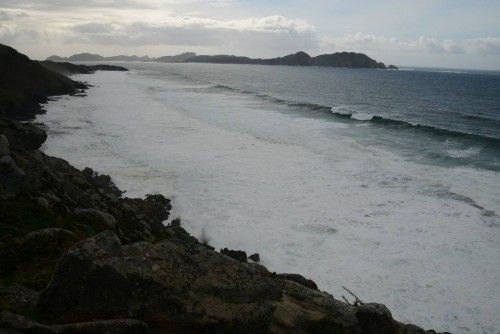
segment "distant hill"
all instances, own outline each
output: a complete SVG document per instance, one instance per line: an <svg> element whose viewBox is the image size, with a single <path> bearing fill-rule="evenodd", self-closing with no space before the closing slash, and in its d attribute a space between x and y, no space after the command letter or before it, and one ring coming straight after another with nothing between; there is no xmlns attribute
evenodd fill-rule
<svg viewBox="0 0 500 334"><path fill-rule="evenodd" d="M260 60L245 57L240 57L232 55L215 55L211 56L207 55L199 55L186 59L185 62L200 63L212 63L235 64L253 64Z"/></svg>
<svg viewBox="0 0 500 334"><path fill-rule="evenodd" d="M282 57L266 59L254 59L246 57L223 55L208 56L204 55L197 56L186 60L186 62L209 63L247 64L279 65L298 66L311 66L334 67L362 68L391 69L398 69L393 65L386 67L383 62L378 62L364 54L351 52L344 52L329 54L325 54L313 57L302 51Z"/></svg>
<svg viewBox="0 0 500 334"><path fill-rule="evenodd" d="M27 119L32 117L40 111L39 103L46 101L47 96L69 94L76 92L78 89L85 88L83 84L76 82L61 74L43 66L39 63L31 60L26 56L18 52L14 49L0 43L0 116L5 116L15 119Z"/></svg>
<svg viewBox="0 0 500 334"><path fill-rule="evenodd" d="M76 54L69 57L62 57L55 55L50 56L45 60L56 62L66 62L71 61L75 62L100 61L152 61L148 56L139 57L134 55L135 56L117 55L119 56L104 57L100 55L96 54L84 53L79 53L81 54Z"/></svg>
<svg viewBox="0 0 500 334"><path fill-rule="evenodd" d="M312 65L315 66L341 67L360 68L372 68L387 69L384 63L376 61L366 55L361 53L347 52L339 52L341 53L326 54L320 55L316 57L312 58Z"/></svg>
<svg viewBox="0 0 500 334"><path fill-rule="evenodd" d="M189 58L196 56L196 54L192 52L188 52L173 56L165 56L157 58L151 58L148 56L142 56L142 57L134 55L132 56L122 55L105 57L97 54L85 53L76 54L69 57L62 57L55 55L50 56L45 60L55 62L84 62L107 61L120 61L127 62L132 61L149 62L153 61L164 62L182 62Z"/></svg>
<svg viewBox="0 0 500 334"><path fill-rule="evenodd" d="M174 56L166 56L155 58L151 58L155 61L162 62L183 62L186 60L196 56L196 53L192 52L187 52Z"/></svg>
<svg viewBox="0 0 500 334"><path fill-rule="evenodd" d="M79 61L151 61L175 63L185 62L190 63L206 63L229 64L250 64L273 65L304 66L338 67L359 68L392 69L398 69L393 65L387 66L383 63L375 60L362 53L348 52L340 52L329 54L325 54L313 57L302 51L296 53L287 55L283 57L265 59L231 55L197 55L191 51L174 56L165 56L156 58L131 56L122 56L104 57L96 54L84 53L74 55L67 58L56 56L50 56L47 60L56 62Z"/></svg>

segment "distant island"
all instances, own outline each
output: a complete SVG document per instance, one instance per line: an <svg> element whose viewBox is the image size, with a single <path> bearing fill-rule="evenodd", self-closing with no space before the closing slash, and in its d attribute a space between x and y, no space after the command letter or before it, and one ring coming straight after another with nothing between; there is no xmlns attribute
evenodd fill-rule
<svg viewBox="0 0 500 334"><path fill-rule="evenodd" d="M47 58L47 61L58 62L76 61L80 62L95 61L130 61L153 62L180 63L205 63L228 64L248 64L271 65L306 66L335 67L384 69L398 70L398 68L394 65L387 66L383 63L375 60L362 53L348 52L340 52L329 54L324 54L314 57L302 51L281 57L265 59L231 55L196 55L196 53L188 52L173 56L166 56L155 58L147 56L140 57L136 56L125 56L125 55L106 57L97 54L83 53L73 55L69 57L62 57L54 55Z"/></svg>

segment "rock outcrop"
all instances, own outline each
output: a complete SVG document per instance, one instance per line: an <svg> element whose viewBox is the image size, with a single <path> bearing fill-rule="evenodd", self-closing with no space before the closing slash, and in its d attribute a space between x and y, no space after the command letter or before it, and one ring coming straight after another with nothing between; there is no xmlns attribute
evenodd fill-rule
<svg viewBox="0 0 500 334"><path fill-rule="evenodd" d="M77 323L50 326L41 324L27 317L10 312L5 311L0 313L0 333L23 333L46 334L98 334L102 333L111 334L145 334L150 332L148 326L143 322L132 319L116 319ZM1 329L5 327L5 332Z"/></svg>
<svg viewBox="0 0 500 334"><path fill-rule="evenodd" d="M73 94L86 87L84 84L76 82L61 74L50 70L36 62L32 61L27 57L19 53L14 49L0 43L0 116L4 116L16 119L25 119L33 117L41 111L40 103L46 101L47 96L54 95Z"/></svg>
<svg viewBox="0 0 500 334"><path fill-rule="evenodd" d="M153 332L164 333L391 333L424 333L422 329L401 324L394 320L386 307L379 304L366 304L355 306L334 299L331 295L309 287L295 275L279 275L270 272L261 265L242 262L209 249L187 234L181 227L166 227L168 237L158 242L139 242L122 246L118 236L113 231L106 231L78 243L63 256L49 285L42 292L38 301L37 310L40 318L49 323L61 323L91 321L98 319L133 318L147 323Z"/></svg>
<svg viewBox="0 0 500 334"><path fill-rule="evenodd" d="M43 66L52 70L66 75L79 74L91 74L97 71L128 71L128 69L121 66L103 64L91 65L82 65L74 64L67 62L56 62L47 60L39 62Z"/></svg>
<svg viewBox="0 0 500 334"><path fill-rule="evenodd" d="M2 278L34 288L41 288L46 285L59 258L68 247L77 241L105 230L112 229L126 242L141 240L151 241L163 237L163 221L169 217L170 201L161 195L150 195L143 199L124 198L121 191L114 185L109 176L100 175L89 168L81 171L73 167L64 160L48 156L38 150L46 138L45 131L32 124L0 119L0 219L0 273Z"/></svg>

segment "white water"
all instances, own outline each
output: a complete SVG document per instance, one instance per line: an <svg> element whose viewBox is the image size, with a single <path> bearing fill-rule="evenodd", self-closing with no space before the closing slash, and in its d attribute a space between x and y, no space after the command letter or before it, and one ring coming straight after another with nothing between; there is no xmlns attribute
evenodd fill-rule
<svg viewBox="0 0 500 334"><path fill-rule="evenodd" d="M184 226L197 237L205 230L216 248L226 247L260 253L262 261L271 270L282 272L297 272L316 281L321 288L340 298L344 284L364 300L385 303L398 320L416 323L421 326L460 333L498 333L500 294L500 248L497 216L489 216L471 202L500 213L500 190L498 174L463 167L449 168L415 164L385 150L359 145L355 140L337 133L347 124L285 112L277 106L233 93L207 93L168 78L154 79L139 73L99 72L75 77L93 84L86 97L63 97L47 104L47 114L38 118L49 126L49 138L44 147L46 152L66 159L80 168L87 166L111 175L119 187L128 191L127 196L142 196L147 193L160 192L173 199L174 217L180 214Z"/></svg>

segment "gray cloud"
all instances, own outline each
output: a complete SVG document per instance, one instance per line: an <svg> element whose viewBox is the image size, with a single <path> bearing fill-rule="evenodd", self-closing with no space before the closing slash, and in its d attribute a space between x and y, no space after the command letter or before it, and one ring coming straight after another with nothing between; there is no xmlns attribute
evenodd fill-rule
<svg viewBox="0 0 500 334"><path fill-rule="evenodd" d="M402 41L396 38L392 37L379 36L371 34L364 34L358 33L336 38L323 38L323 48L346 49L362 50L381 51L391 51L424 52L442 54L447 54L496 55L500 54L500 37L492 37L460 40L456 40L429 38L423 36L414 41Z"/></svg>
<svg viewBox="0 0 500 334"><path fill-rule="evenodd" d="M111 32L113 31L113 27L111 24L107 23L84 23L86 24L81 24L73 26L72 28L75 32L87 34L112 33Z"/></svg>
<svg viewBox="0 0 500 334"><path fill-rule="evenodd" d="M88 0L84 1L78 0L48 0L40 1L18 0L2 0L0 6L4 8L22 8L27 9L50 10L56 9L57 10L71 8L95 8L99 7L108 8L154 8L151 4L143 1L135 0Z"/></svg>
<svg viewBox="0 0 500 334"><path fill-rule="evenodd" d="M308 50L317 49L319 45L311 27L299 22L290 21L280 17L267 18L232 21L218 21L202 19L185 18L162 24L153 24L142 22L136 22L128 24L120 24L88 23L74 26L72 29L74 33L66 36L65 43L109 45L110 44L125 46L170 45L198 47L217 47L229 50L241 50L242 53L265 49L280 52L284 50L294 50L298 48Z"/></svg>
<svg viewBox="0 0 500 334"><path fill-rule="evenodd" d="M8 21L13 20L19 18L28 17L28 16L25 12L16 10L14 11L0 10L0 21Z"/></svg>
<svg viewBox="0 0 500 334"><path fill-rule="evenodd" d="M11 44L21 40L27 42L37 42L41 40L41 34L36 30L28 28L23 28L16 25L8 24L0 24L0 42L6 44Z"/></svg>

